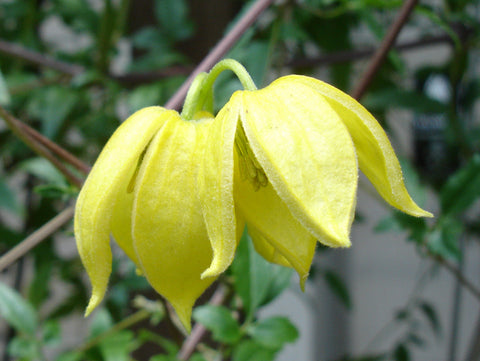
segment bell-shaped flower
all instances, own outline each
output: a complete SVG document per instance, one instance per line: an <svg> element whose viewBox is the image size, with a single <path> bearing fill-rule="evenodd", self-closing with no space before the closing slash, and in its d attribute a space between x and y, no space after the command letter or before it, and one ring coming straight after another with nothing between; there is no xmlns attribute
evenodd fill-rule
<svg viewBox="0 0 480 361"><path fill-rule="evenodd" d="M202 154L213 118L190 121L183 120L177 112L158 107L149 107L135 113L118 128L101 153L86 181L77 200L75 216L75 234L80 255L92 283L92 296L86 311L87 315L100 303L104 296L111 271L112 257L110 246L110 233L114 236L117 243L134 262L156 291L165 297L173 306L186 329L190 330L190 317L194 302L215 279L214 277L201 279L200 275L211 263L212 251L202 213L201 201L196 190L199 168L202 163Z"/></svg>
<svg viewBox="0 0 480 361"><path fill-rule="evenodd" d="M323 82L309 77L292 75L280 78L264 89L236 92L218 114L207 142L200 188L205 219L214 254L211 266L203 273L203 277L220 274L230 265L235 251L235 208L245 222L257 251L270 261L292 267L299 273L302 287L308 274L317 241L329 247L346 247L350 245L349 234L355 211L358 171L359 167L373 184L385 201L401 211L414 216L432 216L415 204L406 190L398 160L384 131L371 114L352 98L339 90Z"/></svg>
<svg viewBox="0 0 480 361"><path fill-rule="evenodd" d="M108 142L95 164L80 193L75 212L75 234L80 255L92 283L92 295L86 314L90 313L103 299L111 270L110 234L157 291L171 303L186 329L190 330L190 317L195 300L232 262L245 223L257 250L266 260L294 268L299 274L302 287L308 275L317 242L332 247L346 247L350 245L349 234L355 211L358 169L362 170L387 202L402 211L414 216L432 216L415 204L406 191L398 161L386 135L372 115L353 99L339 90L318 80L302 76L289 76L280 78L264 89L258 91L243 67L230 59L216 65L209 74L201 74L192 85L181 117L177 112L158 107L150 107L137 112L121 125ZM211 115L214 79L225 69L233 69L248 90L236 92L214 119Z"/></svg>

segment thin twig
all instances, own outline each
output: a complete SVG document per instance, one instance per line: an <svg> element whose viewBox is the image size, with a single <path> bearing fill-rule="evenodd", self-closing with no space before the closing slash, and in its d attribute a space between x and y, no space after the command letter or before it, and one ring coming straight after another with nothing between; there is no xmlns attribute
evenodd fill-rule
<svg viewBox="0 0 480 361"><path fill-rule="evenodd" d="M97 345L109 337L122 330L129 328L134 325L150 317L151 313L147 310L141 309L130 315L121 321L116 324L112 327L104 332L93 338L86 343L77 348L75 351L79 352L83 352Z"/></svg>
<svg viewBox="0 0 480 361"><path fill-rule="evenodd" d="M356 49L340 51L324 54L318 57L298 58L289 61L286 65L290 67L305 67L322 66L361 60L370 56L375 53L376 48L366 48L364 49ZM441 44L452 44L451 37L448 35L439 35L411 41L408 41L393 47L394 50L399 51L405 51L419 48L423 48L426 46L433 46Z"/></svg>
<svg viewBox="0 0 480 361"><path fill-rule="evenodd" d="M19 122L19 126L33 139L37 141L48 149L55 154L76 168L80 171L85 174L89 174L91 167L60 146L49 139L45 137L37 131L26 124L20 121Z"/></svg>
<svg viewBox="0 0 480 361"><path fill-rule="evenodd" d="M85 71L83 67L79 65L74 65L57 60L53 58L31 50L25 48L19 45L0 40L0 52L2 52L34 64L43 66L59 71L59 72L73 76L77 75Z"/></svg>
<svg viewBox="0 0 480 361"><path fill-rule="evenodd" d="M441 265L451 272L464 287L470 291L472 295L480 301L480 289L464 276L460 269L446 259L440 256L436 255L430 253L431 256Z"/></svg>
<svg viewBox="0 0 480 361"><path fill-rule="evenodd" d="M194 325L191 333L185 340L177 356L178 360L184 361L189 359L194 352L197 346L201 340L205 335L207 331L205 327L198 323ZM227 292L226 286L219 284L213 295L207 304L214 305L220 305L224 302Z"/></svg>
<svg viewBox="0 0 480 361"><path fill-rule="evenodd" d="M14 134L24 142L30 148L38 154L43 157L47 159L73 184L79 187L83 184L83 181L77 177L61 162L42 144L37 141L33 139L31 135L25 132L22 126L23 123L8 112L4 108L0 106L0 117L4 119Z"/></svg>
<svg viewBox="0 0 480 361"><path fill-rule="evenodd" d="M30 251L33 248L55 232L72 218L74 211L74 207L70 206L64 210L22 241L16 246L10 250L0 258L0 272Z"/></svg>
<svg viewBox="0 0 480 361"><path fill-rule="evenodd" d="M191 83L198 74L209 70L228 52L235 43L254 22L258 17L274 0L257 0L245 14L229 32L219 42L207 55L165 105L166 108L175 109L179 110L180 107L187 93Z"/></svg>
<svg viewBox="0 0 480 361"><path fill-rule="evenodd" d="M418 1L419 0L407 0L401 9L399 14L394 22L389 29L380 46L371 60L358 85L351 94L357 100L363 97L363 96L386 57L389 51L393 45L400 31L408 19Z"/></svg>

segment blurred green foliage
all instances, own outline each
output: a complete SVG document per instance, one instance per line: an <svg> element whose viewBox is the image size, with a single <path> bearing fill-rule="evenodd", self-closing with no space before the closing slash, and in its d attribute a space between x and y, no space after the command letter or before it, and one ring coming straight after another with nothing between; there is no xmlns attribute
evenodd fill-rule
<svg viewBox="0 0 480 361"><path fill-rule="evenodd" d="M194 52L207 53L210 47L194 36L210 31L198 26L200 19L211 16L207 9L192 14L193 1L179 0L130 1L44 0L0 0L0 103L13 114L86 162L92 164L107 139L128 115L144 106L165 103L194 67ZM420 1L408 26L416 35L414 47L428 47L433 38L450 45L450 51L444 62L411 66L398 50L393 50L376 76L364 102L395 139L388 115L392 108L409 110L414 118L415 158L402 164L409 189L416 201L422 199L428 187L439 206L435 221L429 222L392 211L377 227L377 231L407 231L407 240L417 246L419 258L462 262L461 238L477 239L480 228L475 220L480 190L480 134L477 122L480 79L475 64L479 49L480 5L478 0ZM105 307L95 315L89 330L78 336L75 345L65 346L61 326L62 321L83 312L89 296L84 271L76 254L57 245L70 235L67 231L55 243L52 237L29 253L33 269L30 277L23 277L25 269L22 261L9 267L7 275L16 280L16 286L0 283L0 316L12 329L1 342L5 343L5 359L46 360L45 351L57 361L92 360L130 360L132 352L147 349L150 361L176 361L182 338L160 303L143 298L132 307L132 298L137 294L149 295L149 287L126 258L117 258ZM358 78L357 60L370 56L370 44L377 44L383 37L403 2L394 0L287 0L272 5L263 19L247 31L228 55L243 63L259 87L286 71L321 76L348 93ZM282 317L258 318L258 311L274 300L290 285L291 271L265 262L254 250L248 238L243 236L234 265L221 281L228 289L227 301L221 306L203 305L196 308L193 318L211 331L211 340L189 360L212 360L220 354L235 361L273 360L286 343L293 342L299 337L294 322ZM55 215L76 197L78 189L45 160L39 158L0 122L0 253L4 253ZM416 295L392 319L393 325L405 332L379 354L345 356L344 360L412 360L414 350L428 345L429 336L440 337L442 330L435 303ZM349 293L348 286L334 270L316 266L310 278L321 278L347 310L355 307ZM227 31L252 2L229 0L218 17L228 24ZM240 85L233 77L222 76L216 84L216 106L221 106ZM446 90L439 96L428 82L440 76ZM16 54L15 45L32 52ZM65 290L61 296L54 290L59 287ZM213 35L216 41L223 33L218 31Z"/></svg>

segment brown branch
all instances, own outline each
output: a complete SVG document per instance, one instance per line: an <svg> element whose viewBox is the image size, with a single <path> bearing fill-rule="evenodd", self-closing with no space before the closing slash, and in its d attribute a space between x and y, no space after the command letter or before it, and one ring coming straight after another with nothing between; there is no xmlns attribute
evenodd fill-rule
<svg viewBox="0 0 480 361"><path fill-rule="evenodd" d="M78 65L74 65L57 60L53 58L34 51L28 49L19 45L4 41L0 39L0 52L10 55L33 64L47 67L58 71L62 73L67 74L71 76L75 76L85 71L83 67Z"/></svg>
<svg viewBox="0 0 480 361"><path fill-rule="evenodd" d="M167 108L180 110L179 109L187 93L191 83L198 74L209 70L228 52L235 43L243 34L255 21L258 17L274 0L257 0L245 14L229 32L228 34L224 36L195 69L173 96L169 100L164 106Z"/></svg>
<svg viewBox="0 0 480 361"><path fill-rule="evenodd" d="M19 120L19 125L25 133L27 133L31 138L44 146L52 152L76 168L84 174L88 174L91 168L91 167L60 146L49 139L45 137L37 131Z"/></svg>
<svg viewBox="0 0 480 361"><path fill-rule="evenodd" d="M24 255L60 228L72 218L74 211L74 207L72 206L67 208L22 241L16 246L10 250L0 258L0 271L6 268Z"/></svg>
<svg viewBox="0 0 480 361"><path fill-rule="evenodd" d="M203 325L196 323L193 328L191 333L185 340L177 356L178 360L184 361L189 359L194 352L197 346L201 340L205 335L207 331ZM226 286L219 284L213 295L207 304L219 306L224 302L227 292Z"/></svg>
<svg viewBox="0 0 480 361"><path fill-rule="evenodd" d="M430 256L454 275L463 286L470 291L473 296L475 296L480 302L480 289L469 280L464 275L456 266L444 258L438 255L433 254L429 252Z"/></svg>
<svg viewBox="0 0 480 361"><path fill-rule="evenodd" d="M42 144L37 141L29 134L25 132L22 125L23 123L8 112L4 108L0 106L0 117L2 117L15 135L19 138L31 149L41 156L47 159L73 184L79 187L83 184L83 181L77 177L61 162Z"/></svg>
<svg viewBox="0 0 480 361"><path fill-rule="evenodd" d="M362 98L372 81L375 75L384 61L389 51L393 45L400 31L408 19L418 1L419 0L407 0L401 9L399 14L394 22L391 26L377 51L371 60L358 85L352 93L352 97L358 100Z"/></svg>
<svg viewBox="0 0 480 361"><path fill-rule="evenodd" d="M286 65L290 67L306 67L321 66L333 64L342 63L360 60L368 57L374 54L375 50L374 48L368 48L364 49L359 49L334 52L316 57L306 58L300 58L289 61ZM395 50L400 51L405 51L423 47L447 43L452 44L451 37L447 35L441 35L437 36L434 36L407 42L394 47Z"/></svg>
<svg viewBox="0 0 480 361"><path fill-rule="evenodd" d="M0 40L0 52L5 54L38 66L43 66L52 69L69 76L76 76L87 71L84 67L80 65L67 63L42 54L13 43L2 40ZM187 75L191 72L192 68L188 66L172 66L157 71L143 72L134 72L120 75L109 73L108 77L121 83L127 85L134 85L151 82L156 80L178 75Z"/></svg>

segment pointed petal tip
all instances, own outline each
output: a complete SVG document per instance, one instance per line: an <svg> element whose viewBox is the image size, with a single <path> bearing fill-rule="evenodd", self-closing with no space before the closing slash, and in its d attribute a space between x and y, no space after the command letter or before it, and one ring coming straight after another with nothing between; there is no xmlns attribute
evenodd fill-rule
<svg viewBox="0 0 480 361"><path fill-rule="evenodd" d="M91 297L88 305L85 312L84 316L87 317L91 314L94 309L100 304L103 298L97 294L93 293Z"/></svg>
<svg viewBox="0 0 480 361"><path fill-rule="evenodd" d="M192 305L188 305L174 304L172 302L172 305L178 318L181 324L185 329L188 334L192 333L191 332L191 321L192 309Z"/></svg>
<svg viewBox="0 0 480 361"><path fill-rule="evenodd" d="M422 217L433 218L434 216L435 215L431 213L417 206L412 209L401 210L408 214L415 217Z"/></svg>

